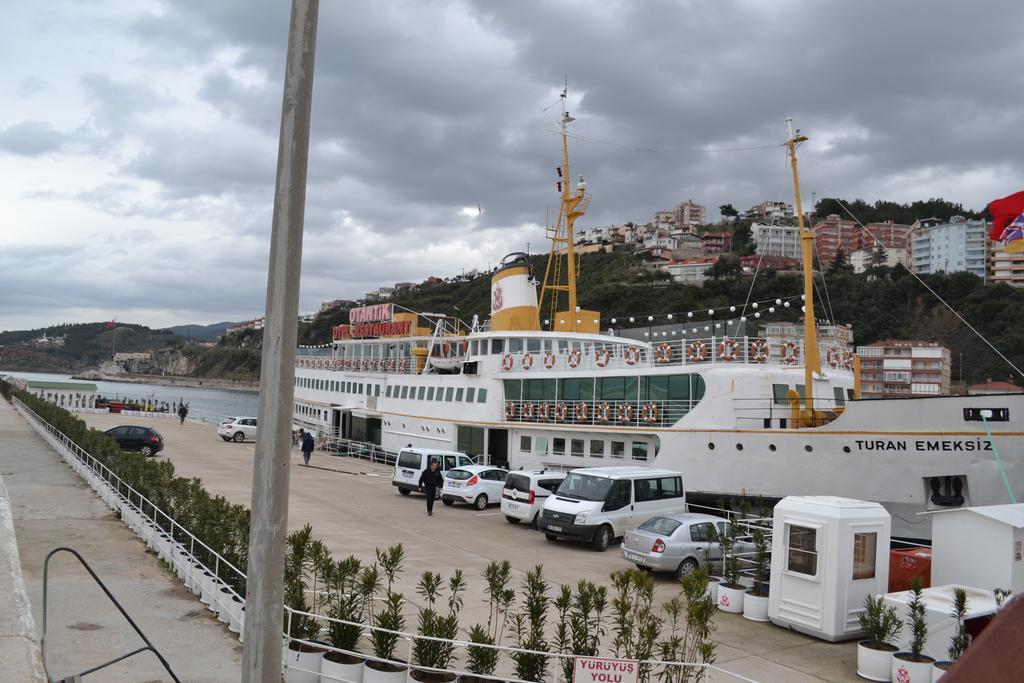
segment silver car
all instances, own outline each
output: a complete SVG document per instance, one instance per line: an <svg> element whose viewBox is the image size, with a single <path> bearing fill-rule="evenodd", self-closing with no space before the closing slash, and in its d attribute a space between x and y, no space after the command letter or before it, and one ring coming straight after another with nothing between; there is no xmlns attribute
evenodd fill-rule
<svg viewBox="0 0 1024 683"><path fill-rule="evenodd" d="M716 563L721 561L721 551L718 543L715 539L726 531L726 522L723 518L704 514L683 513L674 515L653 517L635 529L626 531L621 546L623 558L641 568L674 573L677 579L693 572L704 560L706 552L711 561Z"/></svg>

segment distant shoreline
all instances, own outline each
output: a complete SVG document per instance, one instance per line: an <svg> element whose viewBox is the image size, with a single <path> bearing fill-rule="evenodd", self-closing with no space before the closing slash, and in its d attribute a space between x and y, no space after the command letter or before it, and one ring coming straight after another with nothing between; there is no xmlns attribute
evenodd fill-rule
<svg viewBox="0 0 1024 683"><path fill-rule="evenodd" d="M130 383L140 383L198 388L222 389L244 391L259 391L259 382L213 378L198 378L167 375L143 375L139 374L111 375L100 373L96 371L88 371L75 375L71 378L88 381L106 381Z"/></svg>

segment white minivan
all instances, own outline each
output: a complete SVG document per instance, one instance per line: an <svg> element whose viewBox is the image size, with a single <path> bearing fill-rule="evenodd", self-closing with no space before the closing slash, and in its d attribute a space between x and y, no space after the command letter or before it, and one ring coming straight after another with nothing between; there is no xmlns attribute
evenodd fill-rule
<svg viewBox="0 0 1024 683"><path fill-rule="evenodd" d="M554 494L544 501L539 526L549 541L564 539L591 542L596 550L603 551L617 538L622 537L627 529L633 529L654 516L682 513L686 511L685 494L681 472L638 467L614 467L583 468L570 471Z"/></svg>
<svg viewBox="0 0 1024 683"><path fill-rule="evenodd" d="M510 472L505 480L501 503L501 510L508 522L516 524L524 522L539 528L540 512L545 500L554 493L566 476L566 472L546 470L537 471L518 471Z"/></svg>
<svg viewBox="0 0 1024 683"><path fill-rule="evenodd" d="M407 495L413 491L423 492L419 486L420 475L433 459L439 463L439 469L442 473L457 467L472 465L474 461L462 452L422 448L404 448L399 452L394 470L392 484L398 488L400 494Z"/></svg>

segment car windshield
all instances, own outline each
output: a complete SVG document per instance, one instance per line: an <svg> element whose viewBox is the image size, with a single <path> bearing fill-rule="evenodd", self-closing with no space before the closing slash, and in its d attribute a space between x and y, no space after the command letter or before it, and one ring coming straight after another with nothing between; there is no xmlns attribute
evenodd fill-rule
<svg viewBox="0 0 1024 683"><path fill-rule="evenodd" d="M562 482L557 490L557 494L565 497L591 501L603 501L612 483L611 479L576 473L570 473Z"/></svg>
<svg viewBox="0 0 1024 683"><path fill-rule="evenodd" d="M466 470L457 469L453 469L448 471L445 476L450 479L455 480L467 480L472 477L472 473Z"/></svg>
<svg viewBox="0 0 1024 683"><path fill-rule="evenodd" d="M672 535L679 527L682 523L674 519L666 517L654 517L640 525L639 530L664 535Z"/></svg>

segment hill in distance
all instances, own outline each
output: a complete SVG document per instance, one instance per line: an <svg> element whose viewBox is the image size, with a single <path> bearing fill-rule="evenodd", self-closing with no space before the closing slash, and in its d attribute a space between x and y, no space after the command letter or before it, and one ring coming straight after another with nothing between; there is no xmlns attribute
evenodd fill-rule
<svg viewBox="0 0 1024 683"><path fill-rule="evenodd" d="M203 339L214 340L225 334L227 328L239 324L236 322L219 322L207 325L195 324L188 324L169 327L165 329L176 335L196 339Z"/></svg>

